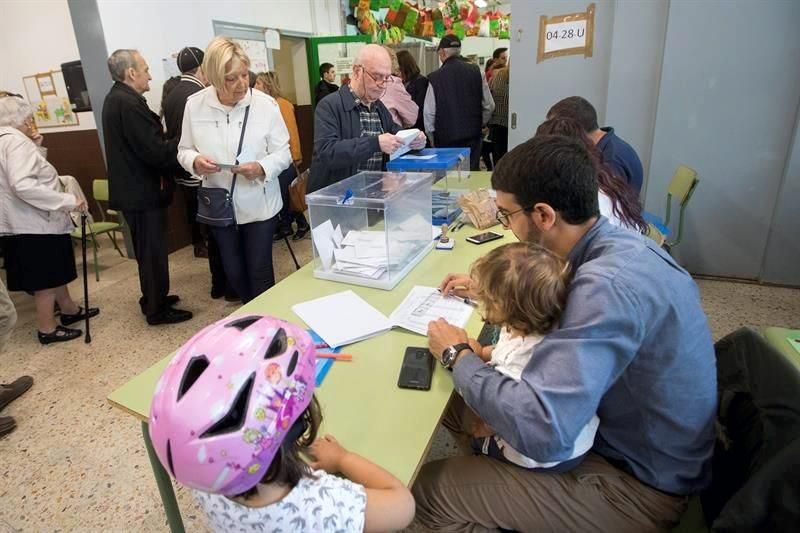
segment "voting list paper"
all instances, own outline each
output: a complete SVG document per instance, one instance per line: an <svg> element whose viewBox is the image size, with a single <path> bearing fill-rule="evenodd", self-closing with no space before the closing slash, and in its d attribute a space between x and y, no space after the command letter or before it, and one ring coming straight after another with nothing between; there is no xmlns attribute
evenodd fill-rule
<svg viewBox="0 0 800 533"><path fill-rule="evenodd" d="M458 327L464 328L471 315L473 308L459 299L442 295L435 287L414 286L400 305L393 312L390 317L392 324L416 333L426 336L429 323L440 318L446 319L449 323Z"/></svg>
<svg viewBox="0 0 800 533"><path fill-rule="evenodd" d="M434 287L415 286L403 301L388 318L352 291L345 291L294 305L292 310L331 347L335 348L360 341L388 331L394 327L399 327L426 336L429 322L444 318L453 325L464 328L473 310L471 306L456 298L444 296Z"/></svg>

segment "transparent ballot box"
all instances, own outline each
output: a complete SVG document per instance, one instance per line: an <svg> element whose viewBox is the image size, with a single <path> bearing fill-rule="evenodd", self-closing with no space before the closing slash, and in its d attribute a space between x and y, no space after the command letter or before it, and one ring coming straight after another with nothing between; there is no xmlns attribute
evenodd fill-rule
<svg viewBox="0 0 800 533"><path fill-rule="evenodd" d="M435 185L432 192L432 223L436 225L449 224L461 213L457 198L468 190L464 182L470 175L470 148L427 148L390 160L386 168L391 171L416 172L428 172L433 174L433 181Z"/></svg>
<svg viewBox="0 0 800 533"><path fill-rule="evenodd" d="M314 275L318 278L389 290L396 286L433 247L431 216L431 197L432 175L428 173L378 172L362 172L308 195L306 199L309 211L314 255Z"/></svg>

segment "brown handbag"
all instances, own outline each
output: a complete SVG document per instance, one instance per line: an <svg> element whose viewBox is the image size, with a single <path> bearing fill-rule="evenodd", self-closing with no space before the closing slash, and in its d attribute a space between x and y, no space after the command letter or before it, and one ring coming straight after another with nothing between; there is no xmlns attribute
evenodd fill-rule
<svg viewBox="0 0 800 533"><path fill-rule="evenodd" d="M307 206L305 198L307 189L307 184L309 173L308 169L301 173L295 164L296 173L296 177L291 183L289 187L289 211L296 213L302 213L307 210Z"/></svg>

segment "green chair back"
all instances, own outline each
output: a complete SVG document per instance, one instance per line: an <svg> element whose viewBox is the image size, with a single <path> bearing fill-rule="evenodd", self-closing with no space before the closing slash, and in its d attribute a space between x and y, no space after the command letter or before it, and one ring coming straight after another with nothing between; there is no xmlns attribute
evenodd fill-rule
<svg viewBox="0 0 800 533"><path fill-rule="evenodd" d="M666 203L666 207L664 225L669 225L671 212L671 205L673 197L678 200L680 206L678 227L676 239L666 243L670 248L676 245L681 241L682 236L685 208L689 201L699 181L696 171L684 165L680 165L676 170L669 185Z"/></svg>
<svg viewBox="0 0 800 533"><path fill-rule="evenodd" d="M93 195L96 201L102 201L107 202L109 199L109 193L108 180L104 179L94 179L93 182Z"/></svg>
<svg viewBox="0 0 800 533"><path fill-rule="evenodd" d="M684 204L688 199L695 185L698 180L696 171L684 165L680 165L676 170L673 176L668 189L668 194L675 198L680 204Z"/></svg>

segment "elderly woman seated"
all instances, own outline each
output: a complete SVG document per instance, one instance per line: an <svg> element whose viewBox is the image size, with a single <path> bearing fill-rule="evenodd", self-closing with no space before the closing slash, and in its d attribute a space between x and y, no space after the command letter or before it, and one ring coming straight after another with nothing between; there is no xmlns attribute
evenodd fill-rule
<svg viewBox="0 0 800 533"><path fill-rule="evenodd" d="M57 171L45 158L40 147L42 140L34 125L32 107L19 96L0 93L0 235L3 239L8 290L33 293L35 299L39 342L45 344L71 340L81 336L81 330L65 327L100 313L97 308L82 309L70 296L67 284L76 279L77 275L70 233L74 227L68 212L87 209L85 203L73 195L63 192ZM55 302L61 307L60 324L55 321Z"/></svg>

